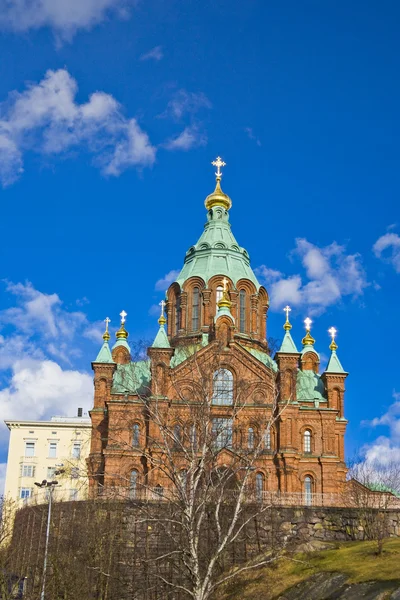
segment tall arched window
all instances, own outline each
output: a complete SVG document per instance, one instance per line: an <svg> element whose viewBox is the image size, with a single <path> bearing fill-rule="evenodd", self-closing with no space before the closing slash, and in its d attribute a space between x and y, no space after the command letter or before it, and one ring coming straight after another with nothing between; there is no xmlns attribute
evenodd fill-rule
<svg viewBox="0 0 400 600"><path fill-rule="evenodd" d="M181 313L180 302L181 300L180 295L177 295L176 299L175 316L175 324L176 332L175 330L176 335L178 334L180 327L180 317Z"/></svg>
<svg viewBox="0 0 400 600"><path fill-rule="evenodd" d="M271 431L269 427L265 430L264 437L264 446L266 450L270 450L271 448Z"/></svg>
<svg viewBox="0 0 400 600"><path fill-rule="evenodd" d="M305 430L304 433L303 444L303 448L305 453L311 453L311 431L309 430Z"/></svg>
<svg viewBox="0 0 400 600"><path fill-rule="evenodd" d="M216 309L218 312L218 302L222 299L223 293L223 288L222 286L218 286L216 289Z"/></svg>
<svg viewBox="0 0 400 600"><path fill-rule="evenodd" d="M139 447L140 443L140 428L139 424L135 424L133 425L132 434L132 446L135 447Z"/></svg>
<svg viewBox="0 0 400 600"><path fill-rule="evenodd" d="M246 308L246 294L245 290L240 290L239 297L239 331L241 332L245 332Z"/></svg>
<svg viewBox="0 0 400 600"><path fill-rule="evenodd" d="M306 476L304 480L304 494L305 504L310 505L312 504L313 482L312 477L310 476Z"/></svg>
<svg viewBox="0 0 400 600"><path fill-rule="evenodd" d="M181 442L181 428L180 424L175 424L173 430L173 432L174 442L176 446L180 446Z"/></svg>
<svg viewBox="0 0 400 600"><path fill-rule="evenodd" d="M213 392L212 403L219 405L233 405L233 374L228 369L222 368L217 370L214 374L213 383Z"/></svg>
<svg viewBox="0 0 400 600"><path fill-rule="evenodd" d="M264 475L261 473L257 473L256 476L256 497L258 501L262 501L263 500L264 482Z"/></svg>
<svg viewBox="0 0 400 600"><path fill-rule="evenodd" d="M248 430L248 439L247 441L248 449L254 449L254 430L251 426Z"/></svg>
<svg viewBox="0 0 400 600"><path fill-rule="evenodd" d="M138 475L138 470L132 470L130 476L130 480L129 495L130 499L135 499L137 496Z"/></svg>
<svg viewBox="0 0 400 600"><path fill-rule="evenodd" d="M197 450L197 432L195 424L192 424L190 428L190 442L191 448L195 453Z"/></svg>
<svg viewBox="0 0 400 600"><path fill-rule="evenodd" d="M199 328L199 320L200 298L200 291L199 287L195 287L193 288L192 297L192 330L196 332Z"/></svg>

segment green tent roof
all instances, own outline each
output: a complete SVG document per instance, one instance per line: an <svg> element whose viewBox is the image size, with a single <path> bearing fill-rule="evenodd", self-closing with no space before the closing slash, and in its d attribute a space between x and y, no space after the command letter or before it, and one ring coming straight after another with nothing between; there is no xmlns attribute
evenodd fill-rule
<svg viewBox="0 0 400 600"><path fill-rule="evenodd" d="M326 370L327 373L345 373L345 372L340 362L335 350L333 350L330 357Z"/></svg>
<svg viewBox="0 0 400 600"><path fill-rule="evenodd" d="M106 341L105 340L94 362L99 363L114 363L111 353L108 342Z"/></svg>

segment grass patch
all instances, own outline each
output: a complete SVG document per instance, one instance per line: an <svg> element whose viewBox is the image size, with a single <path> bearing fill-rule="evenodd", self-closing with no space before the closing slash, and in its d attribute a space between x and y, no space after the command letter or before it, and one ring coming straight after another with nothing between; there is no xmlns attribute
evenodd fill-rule
<svg viewBox="0 0 400 600"><path fill-rule="evenodd" d="M215 594L215 600L252 600L260 598L267 600L272 600L291 587L305 580L315 573L320 572L339 572L347 575L349 583L359 583L369 581L394 581L400 579L399 565L400 561L400 539L394 538L385 541L383 553L380 557L376 555L376 542L356 542L336 543L332 549L305 554L296 554L292 559L284 557L269 567L262 568L239 575Z"/></svg>

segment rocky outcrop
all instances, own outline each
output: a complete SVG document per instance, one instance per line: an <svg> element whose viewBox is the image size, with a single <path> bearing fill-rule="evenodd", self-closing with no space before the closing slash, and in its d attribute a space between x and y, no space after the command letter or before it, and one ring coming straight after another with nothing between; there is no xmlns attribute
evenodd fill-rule
<svg viewBox="0 0 400 600"><path fill-rule="evenodd" d="M367 600L400 600L400 580L386 581L375 581L352 584L348 583L348 576L341 573L332 573L320 572L294 586L278 597L277 600L358 600L362 599Z"/></svg>

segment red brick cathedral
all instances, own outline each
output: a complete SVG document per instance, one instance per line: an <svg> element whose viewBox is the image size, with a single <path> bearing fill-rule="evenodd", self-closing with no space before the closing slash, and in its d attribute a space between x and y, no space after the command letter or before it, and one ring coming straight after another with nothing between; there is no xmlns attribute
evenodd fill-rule
<svg viewBox="0 0 400 600"><path fill-rule="evenodd" d="M166 292L156 338L143 357L138 349L130 348L125 324L126 312L121 312L121 325L111 350L109 345L108 320L102 348L92 365L94 372L94 406L90 413L93 426L89 462L92 495L117 487L134 496L137 489L166 489L169 483L162 470L150 466L148 457L160 449L160 423L154 423L152 406L164 406L172 434L179 441L186 439L193 444L197 425L191 417L191 404L204 394L209 398L211 431L215 431L215 445L223 446L225 463L229 462L229 456L260 447L252 465L258 491L302 494L336 493L342 489L346 476L344 457L344 436L347 422L344 416L344 387L346 376L336 353L335 331L332 327L331 355L325 371L319 374L319 357L310 330L311 321L306 318L306 332L300 352L292 337L287 306L283 340L275 354L271 351L267 339L268 292L259 282L251 267L248 252L235 240L229 220L231 200L221 189L221 168L224 164L219 157L213 164L217 167L215 191L205 199L206 222L200 239L186 251L182 270Z"/></svg>

